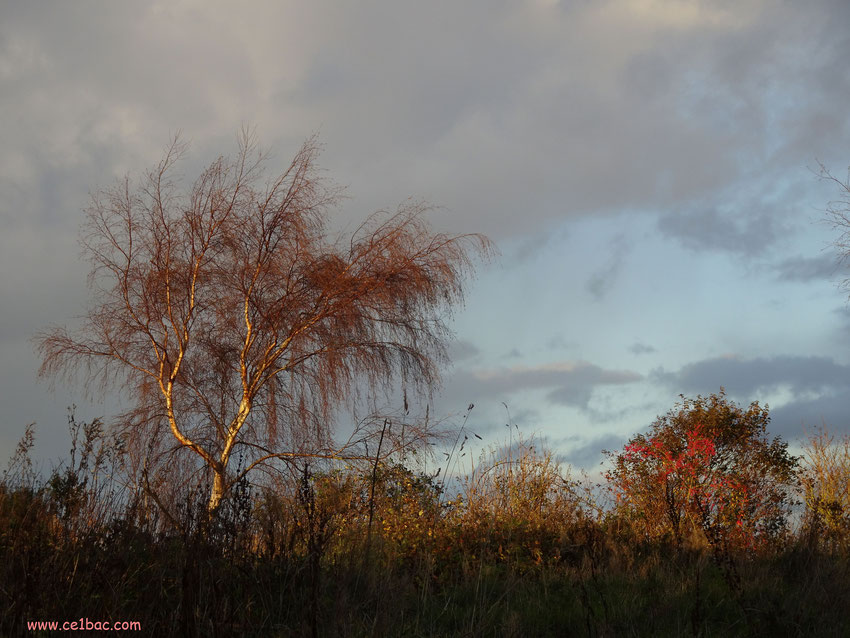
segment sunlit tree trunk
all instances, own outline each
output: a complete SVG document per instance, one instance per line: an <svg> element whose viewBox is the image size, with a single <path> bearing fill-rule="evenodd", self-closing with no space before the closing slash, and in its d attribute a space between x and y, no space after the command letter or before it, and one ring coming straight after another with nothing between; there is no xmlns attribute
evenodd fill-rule
<svg viewBox="0 0 850 638"><path fill-rule="evenodd" d="M210 515L214 514L218 509L225 494L226 490L226 482L224 474L214 469L213 487L212 487L208 504L208 511Z"/></svg>

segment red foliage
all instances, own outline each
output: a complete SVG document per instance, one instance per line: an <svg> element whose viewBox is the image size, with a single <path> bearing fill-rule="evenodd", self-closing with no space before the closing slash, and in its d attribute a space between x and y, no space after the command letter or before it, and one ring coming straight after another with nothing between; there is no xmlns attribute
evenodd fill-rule
<svg viewBox="0 0 850 638"><path fill-rule="evenodd" d="M654 423L649 434L634 436L620 454L612 455L615 467L606 474L610 489L616 497L618 512L652 539L671 534L679 544L687 531L701 530L711 545L726 543L752 549L784 531L789 505L788 488L793 482L797 460L787 454L786 444L777 439L768 442L766 435L767 411L755 403L746 411L726 401L722 392L707 399L685 400L678 411L672 411Z"/></svg>

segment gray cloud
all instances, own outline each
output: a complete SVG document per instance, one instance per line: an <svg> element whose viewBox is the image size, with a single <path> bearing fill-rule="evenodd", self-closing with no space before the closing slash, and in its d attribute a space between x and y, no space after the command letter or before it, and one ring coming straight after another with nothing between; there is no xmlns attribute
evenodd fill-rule
<svg viewBox="0 0 850 638"><path fill-rule="evenodd" d="M449 351L449 355L451 359L455 363L473 358L480 354L480 349L469 341L463 340L454 340L450 346Z"/></svg>
<svg viewBox="0 0 850 638"><path fill-rule="evenodd" d="M736 174L741 161L757 157L767 182L771 172L792 165L845 134L847 125L834 108L849 87L843 69L847 46L840 23L843 3L723 8L703 4L691 11L672 1L649 7L627 2L570 6L539 2L402 5L380 2L354 8L331 2L253 4L251 10L215 2L205 12L185 5L110 5L96 17L64 7L5 10L0 35L0 77L5 93L4 110L18 124L5 140L6 158L36 175L52 164L61 172L87 167L83 183L152 162L169 133L181 127L204 149L219 151L242 121L256 122L264 134L289 145L319 127L328 146L328 167L344 176L368 211L413 195L437 196L447 207L441 222L484 231L498 238L537 229L546 221L566 215L668 206L708 198Z"/></svg>
<svg viewBox="0 0 850 638"><path fill-rule="evenodd" d="M611 240L609 248L609 257L605 265L593 273L585 285L585 289L596 301L600 301L612 290L623 267L626 255L630 249L624 234L618 234Z"/></svg>
<svg viewBox="0 0 850 638"><path fill-rule="evenodd" d="M722 385L731 396L747 401L760 399L759 394L782 387L789 388L793 399L779 407L771 409L771 433L782 435L790 440L802 435L804 427L817 426L824 422L831 428L841 431L850 431L850 420L846 417L850 412L850 366L839 364L826 357L777 356L744 360L732 357L710 359L686 365L676 372L668 373L658 370L650 374L652 378L675 390L692 396L698 394L706 395L717 391Z"/></svg>
<svg viewBox="0 0 850 638"><path fill-rule="evenodd" d="M510 404L506 404L507 406L504 413L505 418L505 422L502 427L513 427L523 433L528 434L535 431L540 424L541 420L541 415L540 411L530 407L511 408ZM503 408L506 406L499 406Z"/></svg>
<svg viewBox="0 0 850 638"><path fill-rule="evenodd" d="M596 466L604 460L603 450L615 451L625 442L626 438L622 436L613 434L605 434L585 442L577 446L566 446L569 450L565 455L566 461L575 466L587 469L590 469Z"/></svg>
<svg viewBox="0 0 850 638"><path fill-rule="evenodd" d="M545 344L547 349L554 350L564 350L576 347L576 342L567 341L562 334L556 334L546 340Z"/></svg>
<svg viewBox="0 0 850 638"><path fill-rule="evenodd" d="M838 317L840 321L842 331L846 333L850 332L850 307L846 304L833 309L832 313Z"/></svg>
<svg viewBox="0 0 850 638"><path fill-rule="evenodd" d="M771 432L782 435L789 440L803 437L805 431L812 431L816 428L825 425L828 431L839 433L850 433L850 389L845 388L840 391L832 393L813 399L801 399L771 410Z"/></svg>
<svg viewBox="0 0 850 638"><path fill-rule="evenodd" d="M620 263L616 262L612 262L604 268L594 273L588 280L585 286L586 291L597 301L601 301L610 291L613 287L620 269Z"/></svg>
<svg viewBox="0 0 850 638"><path fill-rule="evenodd" d="M3 201L19 201L38 214L75 215L88 187L154 162L170 134L182 127L204 158L225 150L241 122L253 122L284 157L310 132L320 129L328 148L325 165L351 187L357 212L387 206L414 194L447 205L434 218L450 229L483 231L497 238L534 233L564 215L590 215L627 208L641 210L677 207L696 200L708 202L737 176L738 160L757 156L765 183L776 183L776 171L799 167L816 150L837 147L847 127L834 108L850 87L843 69L847 44L837 15L847 10L843 3L725 8L702 5L691 14L675 1L652 9L623 1L612 13L594 5L480 2L415 5L380 3L347 8L331 2L253 4L251 11L221 3L203 11L180 5L111 5L96 18L58 4L49 12L19 7L5 10L0 33L0 75L7 125L0 162L8 182L0 186ZM724 232L725 219L686 214L668 218L661 226L684 240L694 220L709 230L708 245L740 247L763 222L758 211L744 210L734 232ZM594 294L604 294L606 278L601 271L588 285ZM55 197L44 194L47 183L56 187Z"/></svg>
<svg viewBox="0 0 850 638"><path fill-rule="evenodd" d="M679 212L663 215L658 220L658 229L664 234L678 241L687 248L696 252L712 251L717 252L727 252L746 257L761 254L783 234L781 223L773 216L766 214L746 217L742 219L730 214L722 214L714 209L694 212Z"/></svg>
<svg viewBox="0 0 850 638"><path fill-rule="evenodd" d="M612 280L606 278L606 273L602 272L598 272L593 274L587 282L585 286L586 291L597 300L601 300L610 289L613 282Z"/></svg>
<svg viewBox="0 0 850 638"><path fill-rule="evenodd" d="M644 344L640 342L634 342L629 348L629 352L636 355L648 354L658 352L653 346Z"/></svg>
<svg viewBox="0 0 850 638"><path fill-rule="evenodd" d="M797 282L803 283L815 280L831 279L840 269L835 256L823 255L818 257L794 257L783 260L776 266L777 277L780 281Z"/></svg>
<svg viewBox="0 0 850 638"><path fill-rule="evenodd" d="M586 413L593 423L598 424L609 423L615 421L633 421L633 418L636 413L646 413L646 411L657 407L656 402L649 402L625 404L620 397L617 401L610 400L603 402L602 407L591 407L586 410Z"/></svg>
<svg viewBox="0 0 850 638"><path fill-rule="evenodd" d="M556 404L587 409L595 387L602 385L616 385L633 383L642 379L641 375L630 371L607 370L585 362L562 363L533 367L520 366L490 370L460 370L447 380L443 400L449 404L459 404L465 401L479 402L485 400L506 401L518 392L534 390L547 390L546 399Z"/></svg>
<svg viewBox="0 0 850 638"><path fill-rule="evenodd" d="M717 391L721 385L733 396L752 396L758 392L788 386L795 395L813 392L821 392L826 389L848 387L850 383L850 366L841 365L826 357L781 355L767 358L740 359L732 356L708 359L685 365L677 372L654 371L652 377L678 392L706 394Z"/></svg>

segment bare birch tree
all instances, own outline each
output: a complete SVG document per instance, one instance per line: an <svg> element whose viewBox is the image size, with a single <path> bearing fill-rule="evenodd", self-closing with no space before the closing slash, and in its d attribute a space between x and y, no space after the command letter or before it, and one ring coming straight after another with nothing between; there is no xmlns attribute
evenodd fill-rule
<svg viewBox="0 0 850 638"><path fill-rule="evenodd" d="M449 335L444 317L463 297L465 277L471 272L473 255L489 255L492 246L483 235L433 235L423 218L424 205L405 205L392 215L374 214L349 237L332 239L326 226L341 193L318 176L315 163L319 149L315 137L306 141L283 174L270 178L265 171L267 160L252 135L243 131L235 158L220 157L204 169L187 193L181 193L174 169L187 148L175 139L160 163L135 186L128 178L93 196L80 242L92 266L89 283L94 299L79 331L55 327L35 336L42 362L40 375L66 377L79 373L90 391L115 386L131 395L133 408L124 425L159 444L163 437L173 437L174 449L191 452L212 475L208 509L215 512L238 477L269 459L306 454L327 455L334 409L356 399L358 385L373 393L399 382L422 393L435 388ZM250 462L237 473L231 466L236 446L246 449Z"/></svg>

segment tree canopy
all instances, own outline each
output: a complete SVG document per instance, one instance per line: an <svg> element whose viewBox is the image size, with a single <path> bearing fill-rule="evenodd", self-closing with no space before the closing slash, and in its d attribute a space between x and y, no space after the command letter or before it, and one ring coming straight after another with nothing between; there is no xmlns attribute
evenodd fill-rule
<svg viewBox="0 0 850 638"><path fill-rule="evenodd" d="M796 478L798 459L788 454L787 445L780 437L769 438L766 430L770 420L768 409L755 402L745 409L727 399L722 387L720 393L694 399L685 398L665 415L658 418L645 434L633 436L621 452L609 452L613 465L607 476L619 510L642 534L651 539L672 536L677 543L693 532L703 534L712 545L721 542L747 547L775 537L786 529Z"/></svg>

